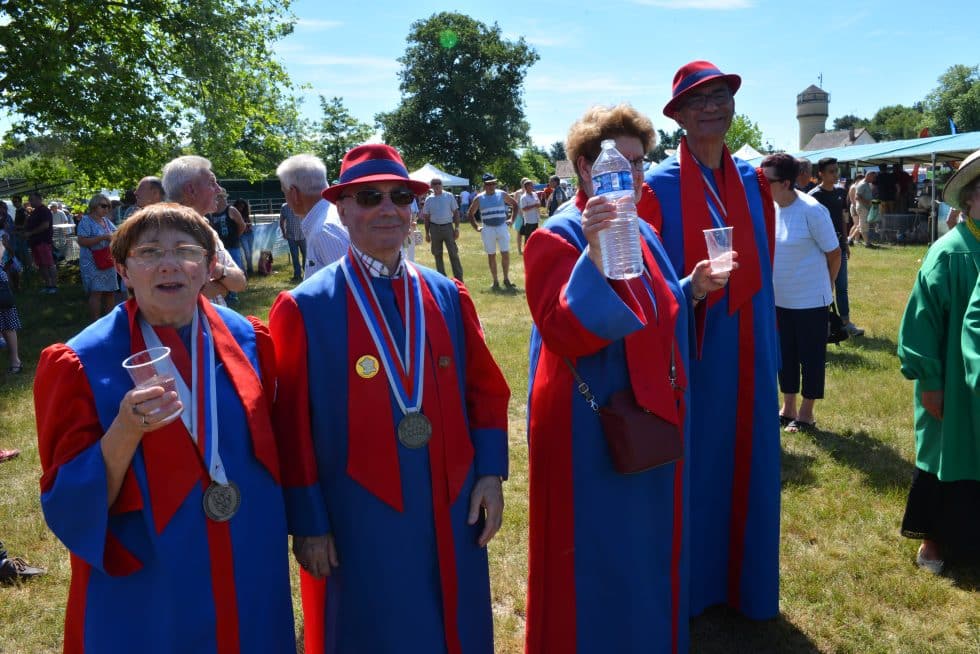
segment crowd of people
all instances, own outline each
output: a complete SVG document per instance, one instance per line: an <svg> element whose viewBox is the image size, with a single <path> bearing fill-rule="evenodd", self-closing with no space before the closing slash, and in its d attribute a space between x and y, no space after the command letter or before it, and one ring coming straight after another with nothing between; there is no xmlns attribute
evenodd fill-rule
<svg viewBox="0 0 980 654"><path fill-rule="evenodd" d="M804 192L811 171L787 154L770 155L758 169L732 156L725 144L742 78L697 60L678 69L664 114L685 129L676 155L647 171L644 158L657 139L650 119L629 105L591 108L570 128L565 146L577 180L573 196L553 177L542 194L530 179L512 196L488 172L481 193L452 196L439 180L413 181L396 149L379 143L347 151L333 185L321 160L307 154L288 158L276 169L285 199L278 227L290 246L294 288L278 294L266 325L226 307L245 288L252 259L248 203L229 203L206 158L180 156L136 187L133 208L115 224L105 195L94 195L78 228L82 277L94 322L72 338L44 349L37 366L34 390L44 519L70 552L72 573L65 624L65 652L132 650L295 652L287 541L299 565L307 652L411 652L493 653L488 545L504 522L503 484L508 476L508 385L490 350L463 276L457 244L463 216L480 233L495 291L510 289L510 229L516 222L531 318L527 423L529 450L529 555L526 652L685 652L690 646L689 618L723 604L752 620L770 619L779 611L780 434L816 430L815 403L823 397L829 305L835 300L855 336L846 299L849 202L834 159L817 162L818 185ZM899 345L904 375L916 380L917 467L902 533L922 540L918 565L936 572L952 559L977 553L976 520L964 531L964 515L978 506L980 289L972 256L980 250L980 227L969 220L929 251L907 310ZM618 217L617 206L593 188L591 171L603 141L611 139L631 167L643 264L640 276L612 280L603 273L601 233ZM160 346L171 353L160 380L135 387L120 363L129 356ZM980 152L949 181L965 214L980 221ZM27 237L39 268L48 260L40 236L50 231L51 212L34 193ZM733 227L732 267L711 261L703 231ZM417 266L409 252L420 219L438 270ZM0 309L0 326L20 324Z"/></svg>

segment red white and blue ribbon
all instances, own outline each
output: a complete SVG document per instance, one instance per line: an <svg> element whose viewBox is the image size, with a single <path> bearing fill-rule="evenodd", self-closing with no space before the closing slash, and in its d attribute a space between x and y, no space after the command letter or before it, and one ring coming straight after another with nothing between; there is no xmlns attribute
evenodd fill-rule
<svg viewBox="0 0 980 654"><path fill-rule="evenodd" d="M700 169L701 176L704 184L706 197L706 203L713 220L716 226L721 227L727 226L727 221L728 213L725 206L710 180L706 176L703 169Z"/></svg>
<svg viewBox="0 0 980 654"><path fill-rule="evenodd" d="M210 478L216 483L227 485L228 481L219 452L219 428L216 393L216 358L213 336L207 319L197 307L192 321L191 332L192 388L188 386L171 359L166 373L174 378L177 391L184 408L181 418L195 445L203 438L203 456L208 468ZM147 347L163 347L162 342L149 324L141 317L140 328ZM201 354L206 364L201 366Z"/></svg>
<svg viewBox="0 0 980 654"><path fill-rule="evenodd" d="M422 404L424 372L425 322L419 273L409 261L404 262L404 272L402 276L404 291L404 348L400 351L363 263L349 252L344 258L341 266L355 302L362 316L381 359L390 387L403 414L419 412Z"/></svg>

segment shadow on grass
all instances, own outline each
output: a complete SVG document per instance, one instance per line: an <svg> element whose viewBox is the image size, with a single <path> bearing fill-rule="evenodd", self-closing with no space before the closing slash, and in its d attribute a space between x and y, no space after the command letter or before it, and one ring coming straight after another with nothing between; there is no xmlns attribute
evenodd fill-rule
<svg viewBox="0 0 980 654"><path fill-rule="evenodd" d="M806 454L800 454L788 451L783 448L781 459L781 482L783 487L796 486L812 486L816 484L816 477L810 469L816 458Z"/></svg>
<svg viewBox="0 0 980 654"><path fill-rule="evenodd" d="M772 620L760 621L752 621L725 607L714 607L691 621L691 646L690 650L692 654L817 654L820 650L802 631L781 614Z"/></svg>
<svg viewBox="0 0 980 654"><path fill-rule="evenodd" d="M980 561L975 561L970 564L953 564L948 567L943 576L947 576L958 589L975 592L980 590Z"/></svg>
<svg viewBox="0 0 980 654"><path fill-rule="evenodd" d="M837 462L864 473L866 485L880 491L907 488L912 476L913 464L904 459L899 452L863 431L855 432L848 431L841 434L819 430L810 434L809 438Z"/></svg>

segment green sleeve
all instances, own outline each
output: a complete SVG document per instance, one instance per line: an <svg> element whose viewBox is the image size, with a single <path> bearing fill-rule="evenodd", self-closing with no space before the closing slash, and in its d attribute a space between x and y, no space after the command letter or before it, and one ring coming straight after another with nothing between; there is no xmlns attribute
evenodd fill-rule
<svg viewBox="0 0 980 654"><path fill-rule="evenodd" d="M975 393L980 392L980 277L971 296L964 318L961 336L961 347L963 355L967 386Z"/></svg>
<svg viewBox="0 0 980 654"><path fill-rule="evenodd" d="M902 319L898 337L898 353L901 363L901 372L906 378L918 381L920 391L943 390L944 368L944 344L950 307L949 289L950 273L946 256L928 257L918 274Z"/></svg>

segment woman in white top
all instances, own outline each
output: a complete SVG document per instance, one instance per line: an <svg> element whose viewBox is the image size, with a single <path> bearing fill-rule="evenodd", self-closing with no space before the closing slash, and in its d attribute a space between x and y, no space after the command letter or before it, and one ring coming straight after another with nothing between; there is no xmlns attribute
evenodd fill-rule
<svg viewBox="0 0 980 654"><path fill-rule="evenodd" d="M809 195L797 192L793 185L799 167L793 157L785 154L775 154L763 159L762 168L769 181L776 206L775 244L773 278L782 363L779 373L779 384L784 400L780 413L780 422L785 425L787 432L811 431L815 428L814 407L816 400L823 398L828 327L828 307L833 301L833 287L841 262L839 242L827 209ZM797 410L797 396L801 389L801 371L802 375L802 402Z"/></svg>
<svg viewBox="0 0 980 654"><path fill-rule="evenodd" d="M534 183L530 180L525 178L521 180L522 192L519 198L519 205L521 210L523 221L518 231L518 236L517 241L519 254L523 254L523 244L530 235L537 229L539 221L541 203L534 189Z"/></svg>

